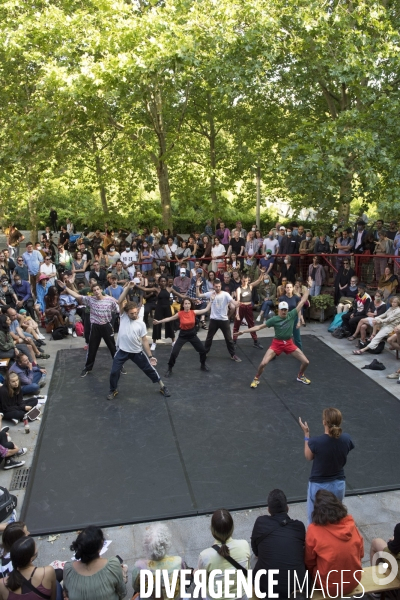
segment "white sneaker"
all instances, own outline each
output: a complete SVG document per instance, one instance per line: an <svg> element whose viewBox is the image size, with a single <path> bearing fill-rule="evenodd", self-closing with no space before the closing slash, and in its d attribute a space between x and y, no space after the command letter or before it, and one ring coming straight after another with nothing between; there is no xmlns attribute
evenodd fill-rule
<svg viewBox="0 0 400 600"><path fill-rule="evenodd" d="M11 419L12 422L16 425L18 425L19 421L18 419Z"/></svg>
<svg viewBox="0 0 400 600"><path fill-rule="evenodd" d="M171 346L173 347L175 343L175 342L176 341L172 342Z"/></svg>
<svg viewBox="0 0 400 600"><path fill-rule="evenodd" d="M151 345L150 349L151 351L155 351L156 349L156 343L153 342Z"/></svg>
<svg viewBox="0 0 400 600"><path fill-rule="evenodd" d="M73 331L72 328L68 328L68 334L71 335L72 335Z"/></svg>
<svg viewBox="0 0 400 600"><path fill-rule="evenodd" d="M38 335L40 340L44 340L46 339L44 335L40 333Z"/></svg>
<svg viewBox="0 0 400 600"><path fill-rule="evenodd" d="M76 338L77 336L76 332L74 331L73 330L72 336Z"/></svg>
<svg viewBox="0 0 400 600"><path fill-rule="evenodd" d="M262 317L260 313L256 319L257 322L260 322L262 319Z"/></svg>

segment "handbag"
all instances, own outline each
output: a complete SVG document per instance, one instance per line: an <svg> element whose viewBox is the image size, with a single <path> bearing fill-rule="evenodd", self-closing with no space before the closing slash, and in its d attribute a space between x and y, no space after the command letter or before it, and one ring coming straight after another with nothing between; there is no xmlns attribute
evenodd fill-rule
<svg viewBox="0 0 400 600"><path fill-rule="evenodd" d="M238 570L241 570L247 577L247 569L238 563L236 560L229 556L225 557L222 557L226 560L233 566ZM221 547L216 544L211 547L219 554L219 550L220 548Z"/></svg>
<svg viewBox="0 0 400 600"><path fill-rule="evenodd" d="M17 497L9 493L9 491L4 487L0 487L0 521L4 521L7 518L9 518L12 512L17 506Z"/></svg>

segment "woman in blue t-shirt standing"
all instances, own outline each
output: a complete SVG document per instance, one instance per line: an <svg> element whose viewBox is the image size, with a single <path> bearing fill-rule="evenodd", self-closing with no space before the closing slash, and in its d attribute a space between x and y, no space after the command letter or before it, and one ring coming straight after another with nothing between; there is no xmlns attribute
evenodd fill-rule
<svg viewBox="0 0 400 600"><path fill-rule="evenodd" d="M304 452L306 459L313 462L311 473L308 486L307 503L308 524L312 523L312 517L315 495L320 488L330 491L343 501L345 494L345 482L344 467L347 461L347 455L355 447L349 434L342 433L342 414L338 409L329 407L323 410L322 421L324 428L324 434L310 438L310 431L307 422L303 423L299 417L299 423L304 433Z"/></svg>

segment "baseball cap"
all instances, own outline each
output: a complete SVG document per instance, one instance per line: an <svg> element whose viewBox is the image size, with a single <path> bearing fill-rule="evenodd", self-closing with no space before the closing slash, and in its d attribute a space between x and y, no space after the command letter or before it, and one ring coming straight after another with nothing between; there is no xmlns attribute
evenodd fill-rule
<svg viewBox="0 0 400 600"><path fill-rule="evenodd" d="M286 309L288 310L289 308L288 303L284 301L283 301L279 303L278 308L279 309Z"/></svg>
<svg viewBox="0 0 400 600"><path fill-rule="evenodd" d="M197 275L198 274L202 274L203 273L203 269L199 268L196 270Z"/></svg>
<svg viewBox="0 0 400 600"><path fill-rule="evenodd" d="M357 284L357 287L364 289L366 289L366 287L367 287L365 283L361 282Z"/></svg>
<svg viewBox="0 0 400 600"><path fill-rule="evenodd" d="M44 279L49 279L49 276L45 274L42 274L40 275L38 280L41 281Z"/></svg>
<svg viewBox="0 0 400 600"><path fill-rule="evenodd" d="M266 252L268 254L272 254L272 250L271 249L267 249Z"/></svg>
<svg viewBox="0 0 400 600"><path fill-rule="evenodd" d="M186 274L186 269L185 268L181 268L180 271L181 275L182 273Z"/></svg>
<svg viewBox="0 0 400 600"><path fill-rule="evenodd" d="M282 226L278 229L281 230L285 230L286 232L286 228L283 226Z"/></svg>

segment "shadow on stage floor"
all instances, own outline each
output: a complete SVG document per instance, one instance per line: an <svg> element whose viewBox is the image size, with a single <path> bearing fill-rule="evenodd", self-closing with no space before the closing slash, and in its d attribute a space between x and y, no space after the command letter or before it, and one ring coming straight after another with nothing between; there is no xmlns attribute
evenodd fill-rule
<svg viewBox="0 0 400 600"><path fill-rule="evenodd" d="M208 513L218 508L241 509L265 505L268 492L275 487L282 488L290 501L305 500L310 464L303 457L303 437L297 418L309 421L312 436L322 434L321 414L324 407L335 406L344 413L344 430L352 435L356 448L350 455L346 469L348 493L352 494L400 488L400 467L397 444L400 402L316 337L306 335L303 339L304 350L311 362L308 374L313 383L309 386L296 382L297 361L284 355L268 365L258 389L248 387L264 352L253 348L251 340L242 338L237 352L243 361L238 364L231 361L224 342L214 342L208 360L210 373L200 371L197 353L187 344L182 351L168 384L172 397L165 399L147 377L132 363L126 363L127 375L121 376L118 396L111 402L106 400L111 359L106 349L100 349L93 373L83 379L79 377L85 354L80 350L61 350L58 354L21 517L33 534L76 530L89 524L107 526ZM164 373L170 347L159 345L156 352L159 372Z"/></svg>

